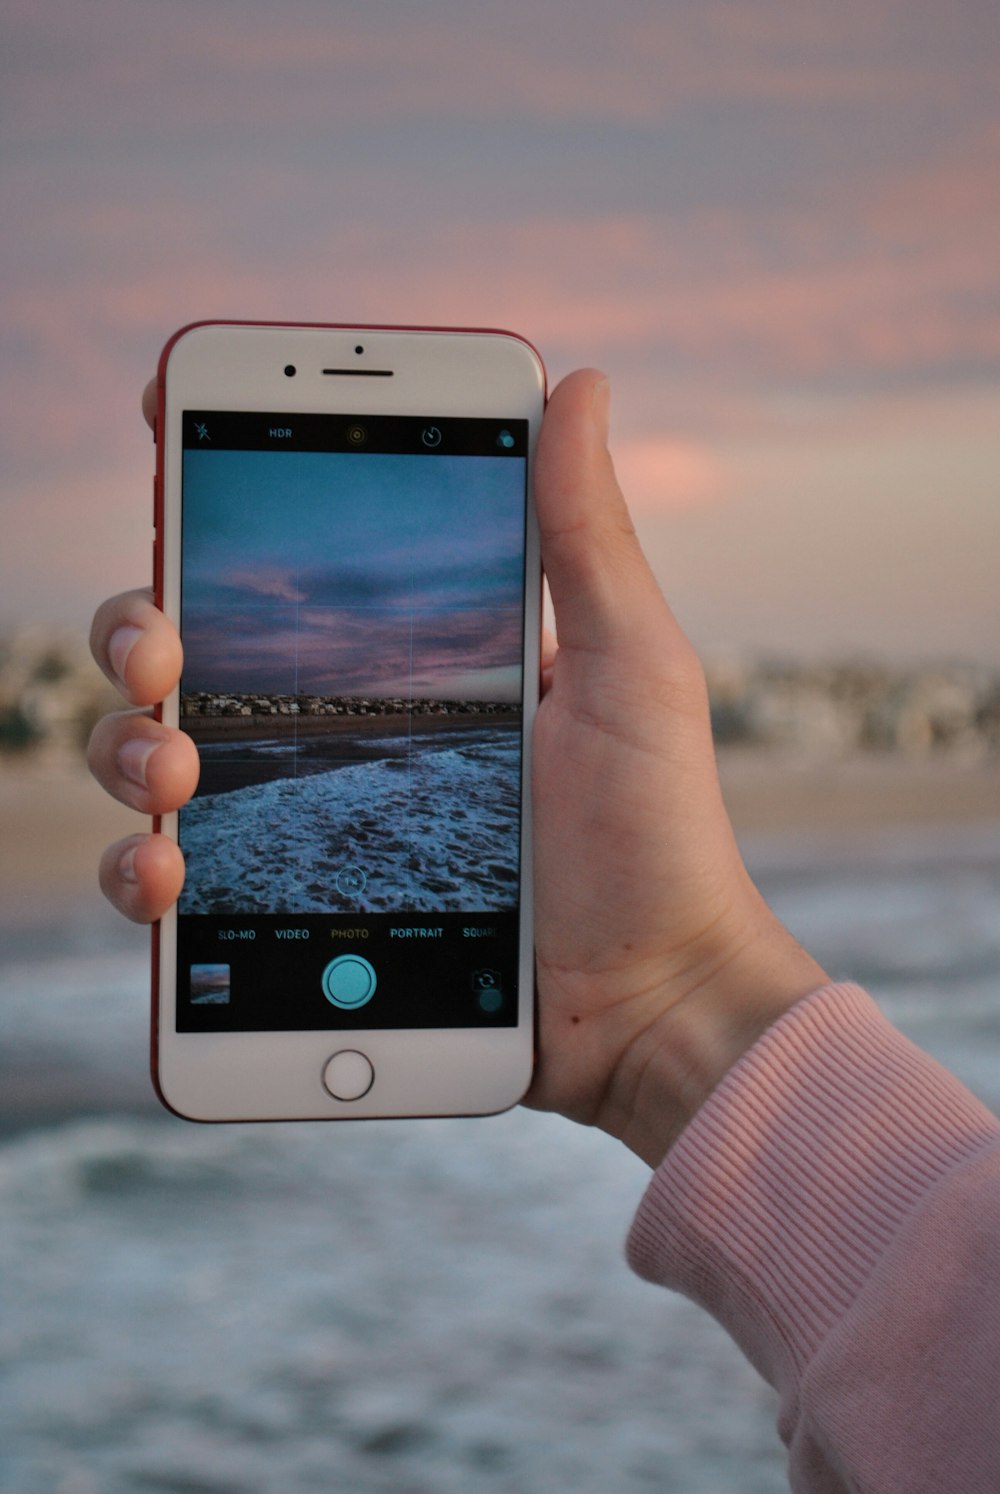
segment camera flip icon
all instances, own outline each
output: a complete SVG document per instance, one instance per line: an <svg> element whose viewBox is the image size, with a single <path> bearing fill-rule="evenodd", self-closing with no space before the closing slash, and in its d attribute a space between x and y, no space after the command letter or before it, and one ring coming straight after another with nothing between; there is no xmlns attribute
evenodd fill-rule
<svg viewBox="0 0 1000 1494"><path fill-rule="evenodd" d="M500 1010L504 1001L501 975L499 971L489 968L483 968L472 972L472 987L481 1010L491 1014Z"/></svg>

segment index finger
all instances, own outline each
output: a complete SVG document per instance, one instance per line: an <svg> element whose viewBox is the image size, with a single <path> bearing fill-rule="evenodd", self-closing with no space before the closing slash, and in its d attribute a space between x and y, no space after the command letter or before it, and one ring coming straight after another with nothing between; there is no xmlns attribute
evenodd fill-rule
<svg viewBox="0 0 1000 1494"><path fill-rule="evenodd" d="M175 627L154 604L150 588L121 593L106 601L97 609L92 626L90 641L92 654L105 675L128 700L139 706L155 704L163 700L175 686L180 677L183 654L179 636Z"/></svg>

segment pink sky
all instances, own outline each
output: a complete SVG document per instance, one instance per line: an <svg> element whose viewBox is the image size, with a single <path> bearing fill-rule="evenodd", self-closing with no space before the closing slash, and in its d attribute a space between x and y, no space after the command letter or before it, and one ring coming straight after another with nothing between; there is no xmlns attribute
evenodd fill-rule
<svg viewBox="0 0 1000 1494"><path fill-rule="evenodd" d="M348 4L129 0L18 0L6 8L3 151L8 242L0 258L7 335L1 359L4 533L0 626L25 618L81 622L100 595L147 578L151 449L137 413L139 391L167 334L200 316L509 324L539 344L555 376L586 360L612 374L619 464L654 562L680 615L702 647L993 656L1000 618L992 560L1000 548L1000 16L994 0L962 0L946 7L881 0L841 5L566 1L473 6L450 0Z"/></svg>

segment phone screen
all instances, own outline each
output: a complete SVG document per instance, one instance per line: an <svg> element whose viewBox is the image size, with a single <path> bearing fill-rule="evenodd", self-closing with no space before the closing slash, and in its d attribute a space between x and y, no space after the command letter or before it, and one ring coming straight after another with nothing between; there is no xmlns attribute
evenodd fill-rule
<svg viewBox="0 0 1000 1494"><path fill-rule="evenodd" d="M178 834L187 869L177 917L177 1031L230 1031L514 1026L518 1008L528 428L526 420L186 410L183 415L181 623L184 651L179 723L197 742L202 766L198 794L180 814Z"/></svg>

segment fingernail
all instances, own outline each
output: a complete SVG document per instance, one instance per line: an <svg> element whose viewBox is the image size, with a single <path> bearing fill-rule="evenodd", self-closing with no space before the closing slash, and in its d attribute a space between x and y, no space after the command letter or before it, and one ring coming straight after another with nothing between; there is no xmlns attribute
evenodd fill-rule
<svg viewBox="0 0 1000 1494"><path fill-rule="evenodd" d="M108 642L108 657L117 678L125 689L125 671L128 659L134 646L141 636L143 630L132 625L122 625L113 632Z"/></svg>
<svg viewBox="0 0 1000 1494"><path fill-rule="evenodd" d="M117 755L119 768L123 776L131 783L142 788L147 787L147 766L149 758L162 745L161 741L143 736L128 740L121 745Z"/></svg>
<svg viewBox="0 0 1000 1494"><path fill-rule="evenodd" d="M607 445L609 436L610 416L610 379L604 378L595 385L592 392L592 406L595 425L600 435L603 444Z"/></svg>
<svg viewBox="0 0 1000 1494"><path fill-rule="evenodd" d="M133 884L139 882L135 866L137 846L133 844L127 848L120 859L118 866L119 875L122 881Z"/></svg>

